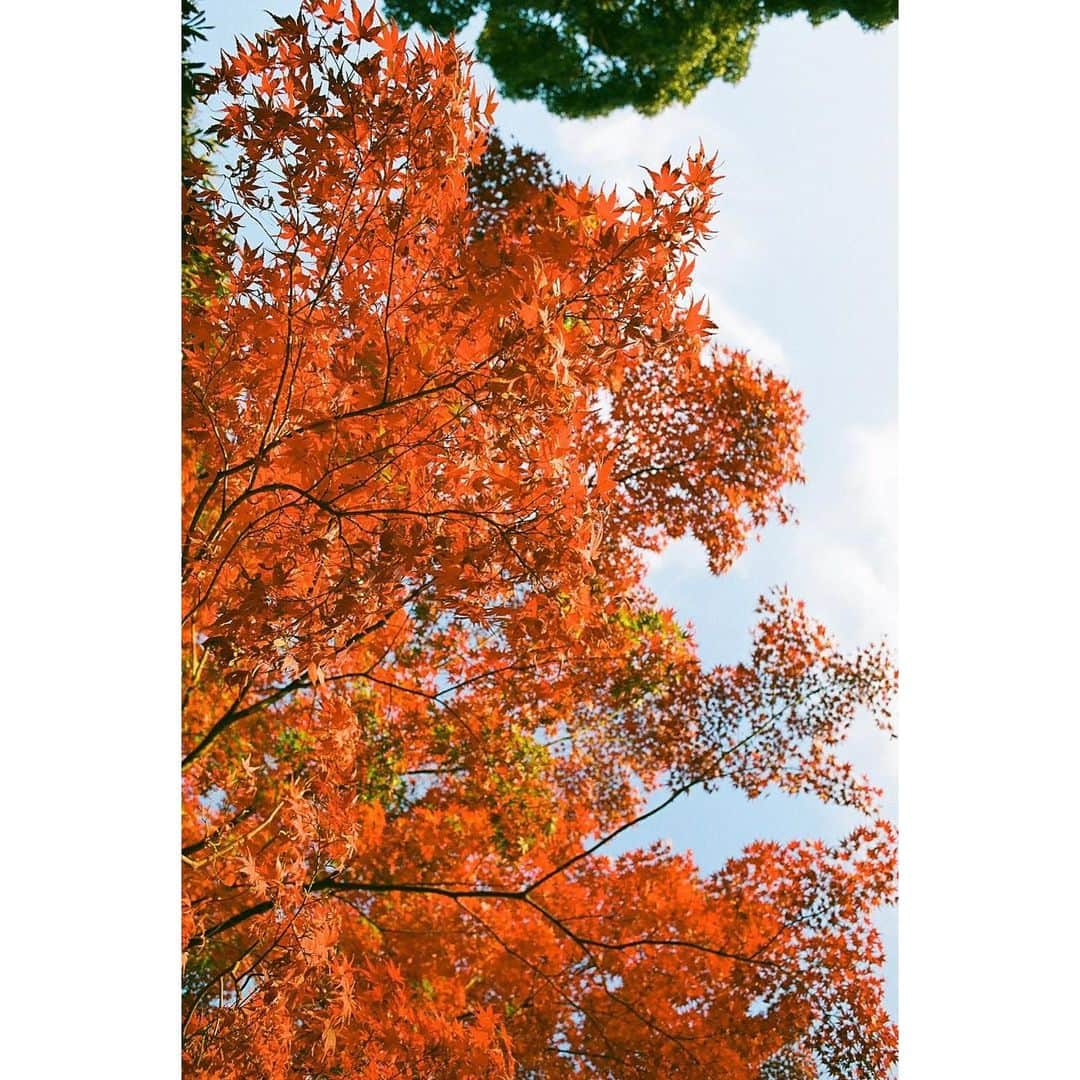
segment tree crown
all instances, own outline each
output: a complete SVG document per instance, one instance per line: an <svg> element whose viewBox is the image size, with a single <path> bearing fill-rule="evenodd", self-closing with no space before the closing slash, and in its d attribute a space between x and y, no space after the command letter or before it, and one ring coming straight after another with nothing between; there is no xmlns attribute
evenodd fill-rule
<svg viewBox="0 0 1080 1080"><path fill-rule="evenodd" d="M747 356L711 346L707 313L689 293L694 255L708 236L718 175L704 149L648 173L630 199L556 179L542 161L491 138L495 102L476 93L467 58L450 42L412 43L368 10L314 1L224 58L212 80L219 173L185 189L183 545L185 1062L191 1076L698 1076L881 1076L895 1056L895 1032L882 1006L873 908L893 898L893 830L877 816L876 792L840 756L845 732L861 708L886 723L896 673L879 646L845 654L784 590L764 599L746 660L706 670L691 636L645 587L643 551L691 533L722 572L768 520L790 515L784 491L800 478L799 395ZM615 842L688 790L727 783L755 797L771 789L807 793L858 809L865 821L841 845L756 843L711 875L662 845L614 854Z"/></svg>
<svg viewBox="0 0 1080 1080"><path fill-rule="evenodd" d="M484 12L485 21L477 43L478 57L491 66L507 98L539 98L552 112L569 117L597 116L627 105L645 114L654 114L675 103L687 103L716 78L735 84L747 74L760 27L773 18L804 14L815 26L846 13L865 30L883 29L898 17L898 0L731 0L541 0L524 4L510 0L390 0L387 10L405 26L415 23L445 35L461 30L477 12Z"/></svg>

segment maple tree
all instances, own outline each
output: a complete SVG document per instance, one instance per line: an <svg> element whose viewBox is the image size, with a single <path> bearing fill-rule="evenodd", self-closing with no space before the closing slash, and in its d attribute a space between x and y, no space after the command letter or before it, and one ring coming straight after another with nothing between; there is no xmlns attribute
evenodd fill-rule
<svg viewBox="0 0 1080 1080"><path fill-rule="evenodd" d="M506 97L540 99L552 112L569 117L597 116L625 106L652 115L677 102L688 103L714 79L737 84L747 73L760 28L773 19L802 14L815 26L846 13L864 30L881 30L898 18L898 0L599 0L388 0L387 11L404 25L418 24L442 34L459 31L480 11L485 17L477 42L478 56L492 68Z"/></svg>
<svg viewBox="0 0 1080 1080"><path fill-rule="evenodd" d="M882 1077L895 1059L896 1032L883 1006L874 910L894 897L894 838L872 788L841 756L844 734L862 708L886 725L896 672L881 646L846 654L786 591L763 597L747 660L706 670L691 635L645 586L645 553L688 533L705 545L713 571L725 571L766 521L791 514L783 491L800 478L800 396L745 355L712 346L707 313L690 295L694 255L708 235L718 175L704 150L651 172L629 198L556 179L542 160L490 138L495 102L476 93L468 59L452 42L415 42L351 3L311 1L223 59L212 80L218 174L189 153L184 191L183 452L183 1056L189 1077ZM756 842L710 875L664 844L625 850L633 829L691 789L725 784L747 793L804 792L857 809L865 821L841 844Z"/></svg>

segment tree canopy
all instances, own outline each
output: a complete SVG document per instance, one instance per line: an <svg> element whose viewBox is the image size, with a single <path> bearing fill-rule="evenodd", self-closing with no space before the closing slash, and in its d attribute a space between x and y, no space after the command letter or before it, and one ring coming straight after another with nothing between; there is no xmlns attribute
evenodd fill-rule
<svg viewBox="0 0 1080 1080"><path fill-rule="evenodd" d="M746 75L759 28L773 18L803 14L816 25L846 13L865 30L883 29L898 17L898 0L705 0L538 0L522 3L511 0L388 0L387 11L404 25L417 24L445 35L461 29L479 11L486 16L477 44L478 57L491 66L505 97L540 99L552 112L569 117L596 116L627 105L651 115L674 103L687 103L716 78L735 84Z"/></svg>
<svg viewBox="0 0 1080 1080"><path fill-rule="evenodd" d="M708 238L718 174L704 149L649 171L630 199L556 178L541 159L491 138L495 102L474 89L469 60L452 42L413 42L354 5L306 0L300 13L237 47L210 78L218 171L185 186L183 366L183 1047L186 1075L224 1080L318 1077L883 1077L896 1057L896 1031L883 1006L875 909L895 894L895 840L872 785L843 758L844 735L861 709L886 726L896 671L880 645L845 653L786 590L763 597L746 658L706 669L691 635L646 587L644 553L688 533L705 545L714 572L725 571L767 521L791 514L785 491L798 480L802 406L796 390L745 355L713 345L706 311L690 294L694 255ZM770 790L805 793L858 810L862 821L843 842L754 843L711 874L665 844L632 848L633 828L690 790L727 784L754 798Z"/></svg>

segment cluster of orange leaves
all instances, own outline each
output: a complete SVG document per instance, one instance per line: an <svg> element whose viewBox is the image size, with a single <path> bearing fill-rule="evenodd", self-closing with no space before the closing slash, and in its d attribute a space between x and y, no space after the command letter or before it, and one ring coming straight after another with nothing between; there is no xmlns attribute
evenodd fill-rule
<svg viewBox="0 0 1080 1080"><path fill-rule="evenodd" d="M785 592L764 599L748 662L705 671L689 635L645 588L643 551L692 533L722 572L768 519L790 514L782 489L799 479L799 395L745 356L708 346L708 316L689 297L694 255L709 234L717 175L704 151L653 173L629 201L569 183L512 183L512 196L486 202L475 178L500 172L489 138L494 102L476 94L468 60L453 42L413 42L355 5L312 2L222 60L209 92L218 114L219 175L191 157L186 181L183 406L183 813L184 1065L190 1078L746 1077L884 1076L895 1057L895 1031L883 1007L873 910L894 893L893 830L876 817L876 794L837 754L858 709L885 720L896 675L878 647L846 656ZM629 828L693 787L727 783L755 796L773 786L856 807L867 821L842 845L757 843L710 876L665 846L626 850Z"/></svg>

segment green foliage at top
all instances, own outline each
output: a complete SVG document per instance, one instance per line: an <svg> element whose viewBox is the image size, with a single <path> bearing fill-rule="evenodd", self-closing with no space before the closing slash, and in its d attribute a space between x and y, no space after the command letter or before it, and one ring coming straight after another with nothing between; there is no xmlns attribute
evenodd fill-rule
<svg viewBox="0 0 1080 1080"><path fill-rule="evenodd" d="M443 35L460 29L480 10L487 14L477 45L478 56L492 68L506 98L542 100L553 113L569 117L597 116L628 105L645 114L655 114L674 102L688 103L715 78L734 84L746 75L759 27L772 18L803 13L815 25L847 12L864 30L881 29L897 19L899 0L603 0L387 0L387 12L405 26L417 23Z"/></svg>

